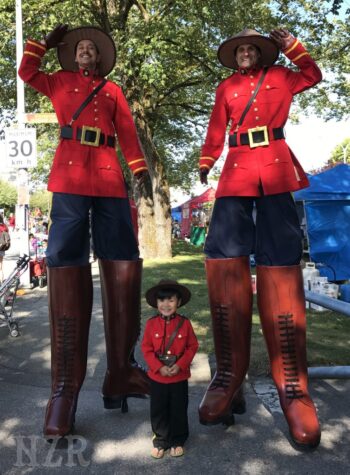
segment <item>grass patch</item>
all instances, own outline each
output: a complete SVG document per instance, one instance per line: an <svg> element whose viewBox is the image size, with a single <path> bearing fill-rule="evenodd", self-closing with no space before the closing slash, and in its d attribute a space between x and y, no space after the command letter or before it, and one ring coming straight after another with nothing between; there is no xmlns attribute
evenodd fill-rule
<svg viewBox="0 0 350 475"><path fill-rule="evenodd" d="M208 297L204 265L204 256L201 247L196 247L183 241L174 241L173 246L173 258L169 259L145 260L144 263L142 295L144 296L146 290L165 278L177 280L181 284L188 286L192 293L192 299L187 305L180 309L180 313L188 316L191 320L200 343L200 351L210 354L214 353ZM350 318L334 312L329 311L320 313L312 310L307 310L307 318L308 366L350 365ZM267 353L262 333L255 298L254 300L250 371L250 375L263 375L269 373L269 365ZM142 313L144 321L156 313L148 305L143 297L142 302Z"/></svg>

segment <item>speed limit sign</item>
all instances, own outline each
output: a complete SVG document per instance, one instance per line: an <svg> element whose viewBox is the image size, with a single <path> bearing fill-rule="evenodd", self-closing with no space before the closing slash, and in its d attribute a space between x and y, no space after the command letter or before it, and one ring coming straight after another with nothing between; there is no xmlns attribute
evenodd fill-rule
<svg viewBox="0 0 350 475"><path fill-rule="evenodd" d="M21 168L26 168L35 167L37 163L36 144L36 128L7 128L5 131L5 141L7 161L10 167Z"/></svg>

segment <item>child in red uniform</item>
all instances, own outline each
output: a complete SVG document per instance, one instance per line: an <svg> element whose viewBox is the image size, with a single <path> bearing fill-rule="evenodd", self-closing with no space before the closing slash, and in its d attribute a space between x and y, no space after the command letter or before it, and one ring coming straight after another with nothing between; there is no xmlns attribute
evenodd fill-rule
<svg viewBox="0 0 350 475"><path fill-rule="evenodd" d="M155 458L163 458L166 449L170 448L170 456L177 457L184 454L183 446L189 435L187 414L188 402L188 380L190 376L190 365L198 348L198 343L190 321L185 317L178 314L177 309L188 302L191 296L190 291L185 287L172 280L161 280L157 285L149 289L146 293L146 299L149 305L158 309L158 314L147 321L141 348L149 369L148 374L151 380L151 424L154 435L151 456ZM166 359L174 361L163 361Z"/></svg>

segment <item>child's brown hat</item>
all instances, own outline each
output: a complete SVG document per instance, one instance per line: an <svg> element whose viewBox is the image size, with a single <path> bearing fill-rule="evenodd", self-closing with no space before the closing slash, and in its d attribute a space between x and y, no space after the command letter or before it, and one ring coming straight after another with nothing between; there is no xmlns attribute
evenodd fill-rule
<svg viewBox="0 0 350 475"><path fill-rule="evenodd" d="M146 291L145 297L148 304L157 309L157 295L160 290L174 290L180 295L181 301L179 307L183 306L190 300L191 296L191 292L184 286L180 284L175 280L161 279L157 285L153 287Z"/></svg>

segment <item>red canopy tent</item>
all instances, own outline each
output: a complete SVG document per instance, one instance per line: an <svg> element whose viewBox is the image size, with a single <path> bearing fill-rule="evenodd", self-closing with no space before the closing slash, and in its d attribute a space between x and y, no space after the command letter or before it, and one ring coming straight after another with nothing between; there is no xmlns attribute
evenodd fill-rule
<svg viewBox="0 0 350 475"><path fill-rule="evenodd" d="M193 210L197 209L201 209L205 203L213 202L215 200L215 196L216 190L211 187L202 194L189 200L181 205L182 220L181 223L181 238L188 237L190 236L192 217Z"/></svg>

